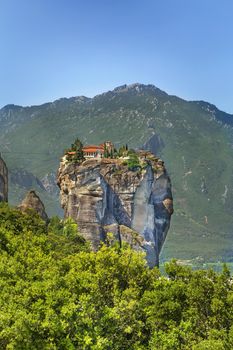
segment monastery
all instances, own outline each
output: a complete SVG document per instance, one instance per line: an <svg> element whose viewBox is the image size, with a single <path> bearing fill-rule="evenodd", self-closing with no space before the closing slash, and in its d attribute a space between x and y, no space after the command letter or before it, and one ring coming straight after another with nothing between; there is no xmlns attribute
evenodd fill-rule
<svg viewBox="0 0 233 350"><path fill-rule="evenodd" d="M114 146L112 142L111 141L107 141L99 145L87 145L83 147L83 150L84 156L86 159L95 158L102 158L104 157L104 153L107 151L109 154L114 151ZM76 153L77 152L68 152L69 155L72 155Z"/></svg>

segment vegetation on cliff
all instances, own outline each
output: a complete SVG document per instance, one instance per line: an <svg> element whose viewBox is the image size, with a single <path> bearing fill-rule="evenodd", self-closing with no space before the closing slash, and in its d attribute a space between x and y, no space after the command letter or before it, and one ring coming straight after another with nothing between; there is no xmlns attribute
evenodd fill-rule
<svg viewBox="0 0 233 350"><path fill-rule="evenodd" d="M132 149L128 149L128 144L118 147L120 149L114 148L109 151L104 143L104 149L103 153L101 157L95 156L91 157L91 159L117 159L119 160L119 164L122 163L122 165L127 165L129 171L140 171L146 168L149 162L153 167L153 168L156 173L158 169L162 167L163 169L163 162L153 154L151 152L142 150L138 151ZM83 149L83 144L77 137L75 141L71 146L71 147L65 150L65 157L66 161L73 163L80 164L86 160L85 155ZM96 146L89 146L92 147L98 147ZM89 157L86 159L90 159Z"/></svg>
<svg viewBox="0 0 233 350"><path fill-rule="evenodd" d="M91 252L86 242L77 233L77 226L70 220L63 222L53 217L48 227L34 212L22 213L1 203L0 211L0 349L31 349L136 350L172 350L177 349L192 350L229 350L233 348L233 288L228 270L224 267L222 273L218 274L212 271L193 271L186 267L180 267L174 260L166 265L166 276L162 276L157 268L151 269L147 267L143 254L132 250L126 245L121 249L117 245L109 247L105 245L97 252Z"/></svg>
<svg viewBox="0 0 233 350"><path fill-rule="evenodd" d="M76 162L79 163L85 160L83 150L83 145L81 141L77 138L76 139L69 149L67 150L66 151L66 156L68 161Z"/></svg>

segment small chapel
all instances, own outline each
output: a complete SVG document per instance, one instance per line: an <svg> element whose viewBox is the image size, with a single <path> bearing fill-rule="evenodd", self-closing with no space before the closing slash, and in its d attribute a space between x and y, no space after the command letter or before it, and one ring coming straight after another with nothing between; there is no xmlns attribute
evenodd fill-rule
<svg viewBox="0 0 233 350"><path fill-rule="evenodd" d="M106 157L106 154L112 154L114 151L114 146L112 142L110 141L105 141L105 142L99 145L87 145L83 147L83 152L84 156L86 159L95 158L102 158ZM67 153L70 155L72 155L76 153L75 151L71 151Z"/></svg>

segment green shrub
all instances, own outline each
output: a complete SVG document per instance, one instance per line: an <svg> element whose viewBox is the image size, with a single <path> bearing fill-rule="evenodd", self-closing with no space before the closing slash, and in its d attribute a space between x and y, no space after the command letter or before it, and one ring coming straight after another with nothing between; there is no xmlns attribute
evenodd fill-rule
<svg viewBox="0 0 233 350"><path fill-rule="evenodd" d="M233 346L233 287L228 269L224 267L222 273L218 274L211 270L205 271L193 271L189 268L178 265L175 260L165 265L167 276L161 276L158 268L148 269L144 253L133 251L125 242L120 249L118 244L102 245L97 252L90 251L89 246L78 233L76 224L70 219L63 221L56 217L51 219L48 226L44 225L36 215L24 214L4 204L0 204L0 350L14 349L31 350L36 349L134 350L231 350ZM113 235L108 235L109 240L113 240Z"/></svg>

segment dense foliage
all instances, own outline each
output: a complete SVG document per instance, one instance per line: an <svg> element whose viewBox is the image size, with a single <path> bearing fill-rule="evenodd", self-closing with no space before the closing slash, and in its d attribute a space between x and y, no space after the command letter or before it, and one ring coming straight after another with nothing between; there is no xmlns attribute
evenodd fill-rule
<svg viewBox="0 0 233 350"><path fill-rule="evenodd" d="M68 150L65 151L68 152L67 156L67 160L74 162L82 163L85 159L83 151L83 145L81 141L80 141L77 137L75 141ZM69 152L75 152L73 155L69 154Z"/></svg>
<svg viewBox="0 0 233 350"><path fill-rule="evenodd" d="M53 218L48 227L34 214L23 214L2 204L0 210L0 349L49 349L118 350L172 350L176 349L211 350L233 349L233 289L228 269L224 267L222 273L218 274L212 271L193 271L186 267L180 267L174 260L166 265L166 276L161 276L158 268L148 269L142 253L136 252L125 246L121 249L117 246L108 247L104 244L98 252L91 252L87 243L77 233L76 225L70 220L62 222L57 218Z"/></svg>

